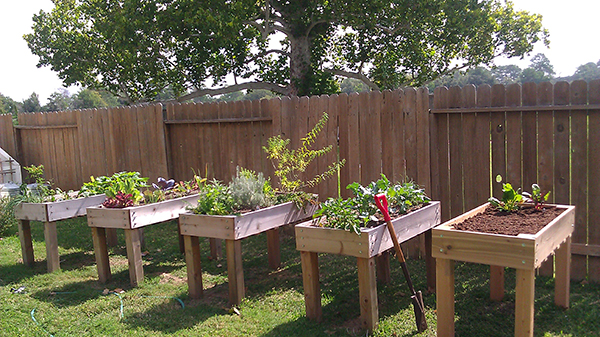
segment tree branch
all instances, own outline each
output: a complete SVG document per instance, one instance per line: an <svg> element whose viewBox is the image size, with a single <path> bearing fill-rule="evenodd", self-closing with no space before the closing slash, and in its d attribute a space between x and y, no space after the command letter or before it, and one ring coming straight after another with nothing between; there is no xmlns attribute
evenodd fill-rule
<svg viewBox="0 0 600 337"><path fill-rule="evenodd" d="M268 90L279 93L283 95L289 95L290 91L289 87L285 87L278 84L266 82L246 82L248 83L243 83L215 89L201 89L186 95L178 97L176 100L180 102L186 101L194 98L199 97L206 95L214 96L238 91L243 90L254 90L261 89Z"/></svg>
<svg viewBox="0 0 600 337"><path fill-rule="evenodd" d="M313 28L317 25L323 23L329 23L330 21L331 20L321 19L316 21L315 21L311 23L309 27L308 27L306 32L305 37L308 37Z"/></svg>
<svg viewBox="0 0 600 337"><path fill-rule="evenodd" d="M375 90L380 90L380 88L365 75L359 72L354 73L337 69L323 69L326 71L338 76L342 76L344 77L358 79L360 80L372 89Z"/></svg>
<svg viewBox="0 0 600 337"><path fill-rule="evenodd" d="M290 57L290 53L287 52L283 50L273 49L271 50L269 50L259 53L248 60L248 63L253 62L254 62L259 58L264 57L270 54L277 53L284 56L289 57Z"/></svg>

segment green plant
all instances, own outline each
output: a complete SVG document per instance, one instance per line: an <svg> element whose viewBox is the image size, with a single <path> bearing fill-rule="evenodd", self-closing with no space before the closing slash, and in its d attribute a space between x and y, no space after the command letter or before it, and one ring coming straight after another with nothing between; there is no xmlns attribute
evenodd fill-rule
<svg viewBox="0 0 600 337"><path fill-rule="evenodd" d="M10 228L14 228L18 223L14 215L14 204L11 200L10 196L0 198L0 237L4 236Z"/></svg>
<svg viewBox="0 0 600 337"><path fill-rule="evenodd" d="M83 185L79 193L80 196L84 196L95 195L105 193L106 199L103 205L110 208L116 208L129 207L124 205L128 205L132 206L140 203L144 198L142 190L146 185L148 178L141 177L139 172L118 172L109 177L103 176L95 178L91 177L89 182Z"/></svg>
<svg viewBox="0 0 600 337"><path fill-rule="evenodd" d="M233 201L234 207L237 210L249 209L254 210L260 208L269 206L274 204L275 198L274 192L270 184L269 180L265 179L262 173L258 173L244 168L236 167L236 175L229 184L229 188L228 189Z"/></svg>
<svg viewBox="0 0 600 337"><path fill-rule="evenodd" d="M537 184L532 184L532 193L525 192L521 193L526 197L528 202L532 202L534 203L534 207L536 210L540 210L544 207L543 206L548 200L550 194L550 190L545 194L543 194L539 185Z"/></svg>
<svg viewBox="0 0 600 337"><path fill-rule="evenodd" d="M217 215L228 215L234 213L234 203L230 193L229 192L229 187L224 185L216 179L214 179L207 184L204 184L200 190L199 195L198 203L196 207L188 207L187 209L196 214Z"/></svg>
<svg viewBox="0 0 600 337"><path fill-rule="evenodd" d="M520 189L515 190L510 183L504 183L502 190L503 191L502 200L498 200L498 199L494 197L490 197L488 200L491 205L495 207L499 210L506 212L511 212L519 210L524 201L523 196L520 192Z"/></svg>
<svg viewBox="0 0 600 337"><path fill-rule="evenodd" d="M332 145L319 149L311 149L318 135L326 124L328 119L327 113L323 113L323 115L311 131L309 131L305 137L301 139L301 145L298 149L290 150L288 147L291 139L284 139L279 135L272 137L268 139L267 146L262 148L267 154L267 158L271 160L275 170L274 174L279 180L280 191L285 194L298 195L303 193L302 190L308 187L314 187L326 179L334 176L345 163L345 160L337 161L333 163L323 172L305 181L301 180L301 175L315 159L328 153L333 149Z"/></svg>
<svg viewBox="0 0 600 337"><path fill-rule="evenodd" d="M321 208L314 214L314 225L324 227L332 227L350 231L350 230L360 235L360 228L365 225L364 218L359 217L357 213L356 200L354 199L329 198L321 204Z"/></svg>

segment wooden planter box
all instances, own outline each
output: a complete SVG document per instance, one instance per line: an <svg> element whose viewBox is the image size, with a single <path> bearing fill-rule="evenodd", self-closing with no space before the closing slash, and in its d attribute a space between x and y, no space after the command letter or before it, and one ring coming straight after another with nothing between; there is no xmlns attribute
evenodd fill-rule
<svg viewBox="0 0 600 337"><path fill-rule="evenodd" d="M87 208L88 225L92 228L93 239L99 278L102 283L107 282L111 277L106 240L106 229L124 229L125 234L131 286L136 286L143 281L143 270L141 252L141 229L146 226L177 219L180 213L185 212L185 208L189 206L194 207L198 201L198 194L183 197L150 204L117 209L98 206Z"/></svg>
<svg viewBox="0 0 600 337"><path fill-rule="evenodd" d="M455 230L452 225L484 212L489 204L484 204L433 229L432 234L432 256L437 259L437 294L438 336L454 336L454 279L453 260L486 264L493 266L490 281L493 300L501 300L503 295L503 267L517 268L515 336L533 336L534 300L534 289L535 271L551 254L556 253L556 270L555 303L563 307L569 306L570 252L570 239L574 228L575 206L556 205L565 211L535 234L521 234L514 236Z"/></svg>
<svg viewBox="0 0 600 337"><path fill-rule="evenodd" d="M229 290L229 297L231 304L237 305L245 295L245 289L243 275L241 247L241 240L247 237L261 233L267 232L267 245L270 267L276 269L280 263L278 227L311 218L317 207L313 205L308 205L301 210L292 202L285 203L246 213L238 216L232 215L227 216L199 215L188 212L180 215L180 229L184 239L188 278L188 286L191 298L198 298L202 296L202 274L200 260L199 237L205 237L217 239L224 239L226 243Z"/></svg>
<svg viewBox="0 0 600 337"><path fill-rule="evenodd" d="M311 221L296 225L296 247L301 253L306 312L308 318L320 321L322 317L318 264L318 253L332 253L358 257L359 292L361 307L361 319L363 326L371 331L376 328L378 321L378 306L375 269L375 258L385 252L393 248L393 243L385 224L370 228L361 228L361 235L348 231L314 226ZM429 234L431 229L440 223L440 201L432 201L425 207L392 220L399 242L403 242L424 233ZM389 259L386 254L386 260L380 261L388 266L377 268L379 272L389 272ZM435 275L429 272L434 266L428 266L428 284L435 284ZM426 247L429 246L430 235L426 235ZM431 254L427 254L429 264Z"/></svg>
<svg viewBox="0 0 600 337"><path fill-rule="evenodd" d="M105 198L104 194L89 197L41 203L22 203L16 206L14 210L15 218L19 220L19 235L21 244L23 260L26 265L33 265L34 259L31 234L30 221L40 221L44 223L44 237L46 245L47 261L47 266L48 272L52 272L60 268L56 227L56 221L73 218L86 215L86 208L92 206L96 206L101 204Z"/></svg>

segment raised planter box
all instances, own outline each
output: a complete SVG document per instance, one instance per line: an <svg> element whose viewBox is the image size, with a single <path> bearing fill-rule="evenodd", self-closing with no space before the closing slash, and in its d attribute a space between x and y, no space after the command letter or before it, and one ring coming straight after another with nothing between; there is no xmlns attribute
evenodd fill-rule
<svg viewBox="0 0 600 337"><path fill-rule="evenodd" d="M375 258L393 247L393 243L385 224L370 228L361 229L361 236L353 232L336 229L313 226L311 221L296 225L296 247L301 253L306 312L308 318L320 321L322 316L318 266L318 253L332 253L358 257L359 292L361 307L361 319L363 326L371 331L376 328L378 320L378 306L375 270ZM431 229L440 223L440 201L432 201L427 205L415 211L397 218L392 221L399 242L403 242L424 233L429 234ZM428 284L433 285L436 276L429 272L434 268L428 267ZM426 235L426 242L431 236ZM380 271L386 269L378 267ZM432 258L427 258L430 263ZM427 241L426 246L430 246Z"/></svg>
<svg viewBox="0 0 600 337"><path fill-rule="evenodd" d="M517 268L515 336L533 336L534 300L534 289L535 271L551 254L556 253L555 304L564 307L569 307L570 251L571 235L574 229L575 206L556 205L565 211L535 234L521 234L514 236L456 230L452 226L483 212L489 205L484 204L433 229L432 234L432 256L437 259L437 294L438 336L454 336L454 277L453 260L486 264L493 266L491 275L492 299L501 300L503 293L503 280L497 278L503 276L503 267Z"/></svg>
<svg viewBox="0 0 600 337"><path fill-rule="evenodd" d="M56 270L60 269L60 261L58 251L58 246L56 228L56 221L73 218L86 215L86 208L99 205L103 202L105 198L104 194L89 197L63 200L54 202L36 203L22 203L16 206L14 210L15 218L19 220L19 235L21 244L23 260L26 265L33 265L34 258L31 235L30 221L40 221L44 223L44 237L46 245L47 261L47 266L48 272L52 272Z"/></svg>
<svg viewBox="0 0 600 337"><path fill-rule="evenodd" d="M143 281L143 271L141 251L141 236L140 231L143 227L179 218L180 213L184 212L187 206L196 206L199 196L195 194L184 197L177 198L156 203L118 209L99 206L87 208L88 225L92 228L93 239L99 278L102 283L107 282L111 277L106 240L106 229L116 228L125 230L125 235L129 265L130 281L132 286L136 286Z"/></svg>
<svg viewBox="0 0 600 337"><path fill-rule="evenodd" d="M245 295L245 289L243 275L241 247L241 240L250 236L265 232L267 233L267 244L270 268L277 268L280 264L278 227L311 218L316 208L313 204L300 209L292 202L285 203L246 213L237 216L233 215L227 216L199 215L188 212L180 215L180 229L184 239L188 278L188 286L191 298L199 298L203 294L199 244L199 237L205 237L217 239L224 239L226 243L229 290L229 297L231 304L239 304Z"/></svg>

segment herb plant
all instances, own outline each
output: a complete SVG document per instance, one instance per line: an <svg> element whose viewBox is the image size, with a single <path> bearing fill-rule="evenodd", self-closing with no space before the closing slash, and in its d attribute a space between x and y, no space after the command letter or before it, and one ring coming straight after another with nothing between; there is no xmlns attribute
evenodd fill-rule
<svg viewBox="0 0 600 337"><path fill-rule="evenodd" d="M275 200L275 195L273 190L271 187L269 180L265 179L262 173L258 173L244 168L236 167L236 175L230 183L229 185L229 189L235 208L239 210L245 209L249 209L253 210L273 205Z"/></svg>
<svg viewBox="0 0 600 337"><path fill-rule="evenodd" d="M502 200L498 200L498 199L494 197L490 197L488 200L490 204L498 209L498 210L506 212L511 212L519 210L524 201L523 195L520 193L520 189L515 190L510 183L504 183L502 191L503 191Z"/></svg>
<svg viewBox="0 0 600 337"><path fill-rule="evenodd" d="M229 187L224 185L216 179L214 179L207 184L205 184L200 188L198 203L196 207L188 207L187 209L196 214L217 215L229 215L234 213L234 202L229 191Z"/></svg>
<svg viewBox="0 0 600 337"><path fill-rule="evenodd" d="M543 206L548 200L550 194L550 190L545 194L543 194L539 185L537 184L532 184L532 193L524 192L523 193L524 196L527 197L527 201L533 203L536 210L540 210L544 207Z"/></svg>

